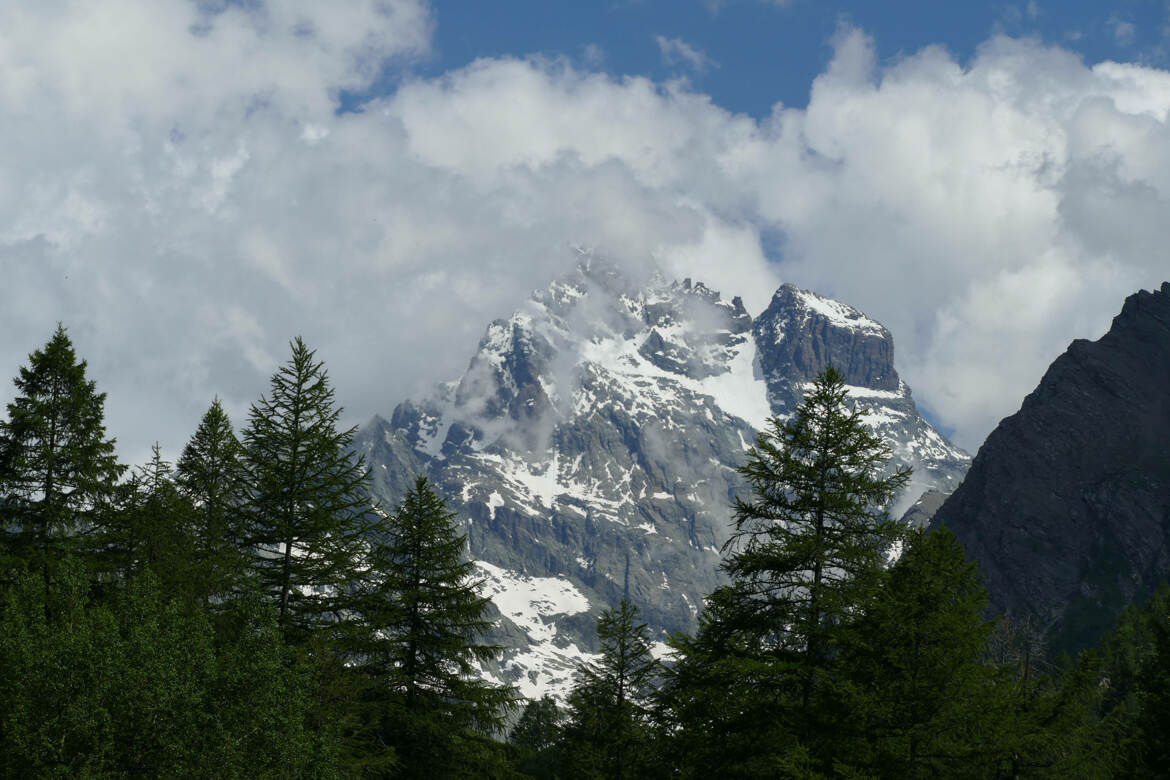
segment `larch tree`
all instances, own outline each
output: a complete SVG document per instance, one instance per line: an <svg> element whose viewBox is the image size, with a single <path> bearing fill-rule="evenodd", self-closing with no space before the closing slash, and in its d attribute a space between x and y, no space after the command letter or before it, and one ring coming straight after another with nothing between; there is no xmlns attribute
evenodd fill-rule
<svg viewBox="0 0 1170 780"><path fill-rule="evenodd" d="M498 658L500 648L482 642L482 634L492 626L487 616L489 599L481 594L472 563L465 558L466 538L458 529L455 516L425 478L419 477L388 520L385 533L376 537L370 560L373 575L360 610L369 631L353 649L354 657L379 688L385 705L385 741L397 751L401 776L425 778L455 775L471 766L470 760L490 761L493 748L488 737L502 729L504 716L516 703L514 689L490 683L480 676L480 665Z"/></svg>
<svg viewBox="0 0 1170 780"><path fill-rule="evenodd" d="M518 751L514 763L517 770L525 775L541 780L552 780L558 776L560 759L558 744L562 736L564 717L554 699L546 693L541 699L529 701L518 720L509 733L508 741Z"/></svg>
<svg viewBox="0 0 1170 780"><path fill-rule="evenodd" d="M97 515L114 497L116 484L124 469L115 458L115 440L106 437L104 422L104 393L97 392L95 382L86 377L87 362L78 360L65 328L60 324L46 345L29 356L29 365L21 368L15 380L17 396L8 406L8 419L0 422L0 509L3 513L2 525L11 548L18 556L36 556L47 562L73 533L95 525Z"/></svg>
<svg viewBox="0 0 1170 780"><path fill-rule="evenodd" d="M229 597L239 586L244 576L247 560L240 546L246 534L245 526L248 482L244 462L244 451L233 430L230 420L217 397L204 415L196 431L182 452L175 469L175 481L181 493L192 504L196 517L195 546L201 574L199 588L203 600Z"/></svg>
<svg viewBox="0 0 1170 780"><path fill-rule="evenodd" d="M729 775L784 770L799 773L815 772L816 742L834 737L822 719L824 694L832 685L829 669L845 641L845 631L874 596L892 549L905 531L885 510L909 479L909 469L887 470L891 449L864 425L864 412L850 403L844 377L831 367L819 376L790 420L770 419L740 470L753 495L735 500L733 533L724 548L723 568L732 581L709 596L698 636L675 643L681 656L665 692L679 724L676 734L720 734L716 744L705 744L711 753L693 760L708 771ZM683 740L680 751L695 750L698 740Z"/></svg>
<svg viewBox="0 0 1170 780"><path fill-rule="evenodd" d="M883 471L891 457L890 447L863 425L864 412L850 405L843 375L829 367L816 381L791 420L784 422L772 417L740 471L752 489L752 498L735 500L734 532L726 544L723 567L736 587L732 608L741 627L754 635L762 649L799 667L801 708L807 708L821 670L838 647L839 633L871 596L894 546L904 534L904 526L889 517L886 507L908 482L910 471L906 467L887 474Z"/></svg>
<svg viewBox="0 0 1170 780"><path fill-rule="evenodd" d="M565 744L563 749L571 774L612 778L642 777L646 775L649 737L648 725L652 685L660 668L651 653L646 624L639 620L638 609L624 598L617 609L605 610L598 621L597 630L601 645L600 657L579 667L577 682L569 698L569 721L565 729Z"/></svg>
<svg viewBox="0 0 1170 780"><path fill-rule="evenodd" d="M989 600L976 569L948 528L914 532L910 535L903 555L889 570L879 593L852 627L849 640L838 659L841 676L850 682L842 690L839 719L857 739L837 753L862 773L901 778L983 776L991 773L983 756L996 741L988 724L1005 721L1006 703L1002 693L1009 679L1001 670L981 662L993 624L982 616Z"/></svg>
<svg viewBox="0 0 1170 780"><path fill-rule="evenodd" d="M92 552L96 569L119 575L124 579L149 568L170 593L182 593L186 598L194 595L193 581L200 575L199 564L194 555L194 514L192 504L180 494L172 479L172 465L162 458L160 447L156 442L152 448L152 457L146 464L135 468L131 477L123 487L118 507L107 516Z"/></svg>
<svg viewBox="0 0 1170 780"><path fill-rule="evenodd" d="M252 554L252 569L260 588L275 602L280 626L292 644L304 643L321 630L344 621L349 616L353 590L364 575L367 534L381 523L367 491L368 474L363 462L350 451L356 428L338 429L341 408L335 404L333 390L324 366L298 336L292 343L292 357L272 376L270 393L251 406L248 426L243 435L249 513L246 545Z"/></svg>

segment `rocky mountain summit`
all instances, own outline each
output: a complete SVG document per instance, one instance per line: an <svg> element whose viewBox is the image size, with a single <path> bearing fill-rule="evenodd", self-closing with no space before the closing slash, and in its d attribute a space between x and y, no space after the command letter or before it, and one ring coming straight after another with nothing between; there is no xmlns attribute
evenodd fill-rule
<svg viewBox="0 0 1170 780"><path fill-rule="evenodd" d="M532 296L512 317L491 322L464 375L422 400L401 402L389 420L375 417L360 433L357 444L373 471L375 495L387 506L394 506L413 475L427 474L466 518L470 552L502 617L500 642L509 648L501 666L487 671L517 684L527 697L566 691L575 664L595 647L594 629L598 613L628 595L660 641L671 631L693 631L703 597L721 583L720 548L729 536L730 501L744 487L735 469L769 415L790 416L814 376L829 364L844 372L853 400L870 410L868 423L892 445L897 461L916 468L915 483L905 505L929 488L949 493L961 480L970 459L923 420L893 366L893 344L884 327L848 306L785 284L765 311L753 319L737 296L729 301L697 281L670 281L657 274L639 280L585 253L573 272Z"/></svg>
<svg viewBox="0 0 1170 780"><path fill-rule="evenodd" d="M1130 295L1108 332L1098 341L1077 340L1053 363L1017 413L1002 420L980 449L964 482L934 515L933 522L951 527L980 567L995 608L1019 619L1033 620L1046 635L1051 651L1075 651L1094 644L1113 626L1125 604L1144 597L1170 574L1170 282L1157 291Z"/></svg>

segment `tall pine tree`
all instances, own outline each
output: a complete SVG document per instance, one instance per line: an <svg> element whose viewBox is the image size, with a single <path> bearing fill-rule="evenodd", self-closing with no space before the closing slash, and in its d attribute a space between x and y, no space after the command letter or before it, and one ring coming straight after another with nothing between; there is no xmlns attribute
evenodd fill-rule
<svg viewBox="0 0 1170 780"><path fill-rule="evenodd" d="M290 642L303 643L320 630L344 619L350 610L351 592L362 576L368 533L380 523L367 492L368 471L350 449L356 429L339 430L337 425L342 410L334 403L334 392L323 364L298 336L292 344L292 357L271 378L270 394L252 405L248 427L243 434L249 494L249 527L246 543L253 553L252 566L262 590L273 598L278 614L278 622Z"/></svg>
<svg viewBox="0 0 1170 780"><path fill-rule="evenodd" d="M353 649L367 675L382 689L385 741L397 750L402 777L435 778L474 773L472 759L488 762L494 749L488 737L501 730L504 716L517 700L513 689L488 683L480 675L479 665L497 658L500 648L482 643L481 636L492 625L487 617L488 599L479 593L472 563L463 558L467 539L457 528L455 517L425 478L419 476L387 523L387 532L375 541L371 556L371 570L375 575L360 609L369 631Z"/></svg>
<svg viewBox="0 0 1170 780"><path fill-rule="evenodd" d="M105 394L97 392L95 382L86 377L87 362L78 360L65 328L59 325L45 347L30 354L28 367L21 367L15 381L17 396L8 406L8 419L0 422L0 508L3 528L11 550L20 556L34 556L46 563L52 559L67 538L81 527L94 524L96 511L104 508L114 494L116 483L124 469L115 459L113 439L106 439L103 419Z"/></svg>

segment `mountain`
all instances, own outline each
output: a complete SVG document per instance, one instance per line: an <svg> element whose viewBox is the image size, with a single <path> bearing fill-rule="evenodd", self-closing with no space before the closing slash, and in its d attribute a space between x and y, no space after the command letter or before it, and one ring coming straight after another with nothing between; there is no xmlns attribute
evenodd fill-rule
<svg viewBox="0 0 1170 780"><path fill-rule="evenodd" d="M1143 291L1129 297L1107 333L1097 341L1076 340L1049 368L1037 388L1025 398L1019 411L1001 422L979 450L964 481L936 513L932 522L950 527L979 564L995 609L1034 623L1046 635L1051 651L1075 651L1094 644L1113 626L1125 604L1142 599L1170 574L1170 282L1154 293Z"/></svg>
<svg viewBox="0 0 1170 780"><path fill-rule="evenodd" d="M920 417L907 387L894 371L892 339L883 326L848 306L786 284L778 290L766 310L753 319L737 296L729 301L701 283L670 281L657 274L637 279L600 259L584 253L574 271L533 296L512 317L491 322L464 375L424 399L399 403L389 420L376 417L359 435L357 445L373 471L374 493L387 506L394 506L413 475L427 474L466 518L470 552L502 617L499 641L509 648L502 665L487 671L518 684L525 696L565 692L576 663L595 648L596 616L628 594L660 641L671 631L693 631L704 596L721 584L720 548L729 536L731 500L744 487L735 469L769 415L789 416L816 374L830 364L844 372L855 402L871 410L867 422L891 444L899 462L916 467L916 482L906 504L927 489L954 490L970 460Z"/></svg>

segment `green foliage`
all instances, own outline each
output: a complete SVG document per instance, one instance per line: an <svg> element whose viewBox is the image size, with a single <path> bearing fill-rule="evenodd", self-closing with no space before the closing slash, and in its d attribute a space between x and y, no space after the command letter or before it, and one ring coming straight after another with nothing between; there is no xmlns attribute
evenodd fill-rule
<svg viewBox="0 0 1170 780"><path fill-rule="evenodd" d="M908 469L885 473L890 449L863 425L863 413L849 406L843 376L832 368L820 375L790 421L770 420L740 470L753 491L752 499L736 499L734 532L726 547L723 567L733 581L710 596L697 639L676 643L681 656L665 696L675 710L675 731L682 742L696 743L705 732L720 735L700 759L709 773L748 776L786 766L812 771L807 757L819 758L825 771L831 770L833 730L830 703L837 694L830 668L847 640L849 628L878 590L888 552L904 531L884 510L909 479Z"/></svg>
<svg viewBox="0 0 1170 780"><path fill-rule="evenodd" d="M887 551L902 534L902 527L883 510L909 480L908 468L884 476L882 472L890 458L890 448L862 424L863 412L848 407L844 377L832 368L820 375L790 421L771 418L740 471L753 490L752 500L736 499L734 534L725 546L724 569L732 579L736 627L750 634L765 650L791 659L804 669L804 700L810 696L817 672L836 649L840 631L860 604L866 603L882 571Z"/></svg>
<svg viewBox="0 0 1170 780"><path fill-rule="evenodd" d="M310 695L303 673L292 664L271 618L254 611L239 615L238 632L218 649L206 613L162 596L157 580L148 572L134 579L108 606L90 603L84 568L68 560L56 569L47 588L41 575L22 575L6 597L0 622L0 777L206 777L211 766L217 778L331 777L329 745L304 728Z"/></svg>
<svg viewBox="0 0 1170 780"><path fill-rule="evenodd" d="M890 569L879 594L867 605L863 615L852 627L849 641L839 657L835 674L847 681L838 703L838 721L849 725L843 732L853 738L838 739L839 755L847 753L853 767L879 776L900 778L986 776L993 740L985 725L1003 717L1003 703L994 696L1005 681L1004 675L980 662L992 625L981 616L988 599L975 568L948 529L913 533L900 560Z"/></svg>
<svg viewBox="0 0 1170 780"><path fill-rule="evenodd" d="M565 729L563 749L570 775L576 777L632 778L645 776L648 768L649 716L652 685L658 672L658 664L651 655L646 624L639 622L637 608L624 598L616 610L605 610L599 619L597 629L601 644L600 658L579 667L577 682L569 698L569 721Z"/></svg>
<svg viewBox="0 0 1170 780"><path fill-rule="evenodd" d="M195 433L185 447L176 466L175 481L181 495L192 505L195 516L194 543L199 581L195 586L196 595L207 603L221 600L243 587L248 562L240 545L246 534L245 519L248 483L243 461L243 449L235 435L229 418L217 397L204 415Z"/></svg>
<svg viewBox="0 0 1170 780"><path fill-rule="evenodd" d="M14 381L18 395L8 406L8 419L0 424L0 520L10 551L24 558L34 556L47 566L62 549L75 530L93 523L96 512L109 502L123 468L115 460L113 439L106 439L103 420L105 393L98 393L94 382L86 378L86 361L78 361L66 330L59 324L48 344L29 355L29 367L22 367Z"/></svg>
<svg viewBox="0 0 1170 780"><path fill-rule="evenodd" d="M109 611L86 612L88 583L80 567L65 564L57 567L47 589L42 578L34 574L19 575L5 599L0 619L0 736L0 771L4 777L95 777L113 758L117 749L114 742L115 725L108 703L117 693L113 670L121 668L117 624Z"/></svg>
<svg viewBox="0 0 1170 780"><path fill-rule="evenodd" d="M602 655L582 668L565 718L550 697L528 704L505 745L496 740L517 697L512 689L484 682L480 672L499 652L481 639L491 623L455 517L425 478L417 480L392 517L371 508L364 468L350 453L354 430L340 431L328 375L300 339L253 411L241 446L219 401L211 404L173 473L158 451L124 483L102 424L103 401L61 327L15 379L18 393L0 427L0 526L4 541L0 595L0 777L221 777L225 778L446 777L881 777L1165 777L1170 753L1170 588L1162 587L1145 607L1127 608L1115 633L1098 649L1053 668L1032 625L982 618L987 599L974 568L948 531L907 535L883 512L908 475L887 469L888 451L851 410L840 374L827 370L788 423L771 420L741 469L754 494L735 503L735 526L723 565L732 582L709 596L695 637L674 636L675 661L665 671L652 660L645 626L627 601L598 620ZM889 548L902 538L907 544L899 562L887 569Z"/></svg>
<svg viewBox="0 0 1170 780"><path fill-rule="evenodd" d="M1073 676L1079 680L1083 697L1092 705L1094 718L1073 735L1070 752L1074 761L1092 762L1102 768L1099 776L1146 778L1165 778L1170 756L1166 741L1170 720L1170 587L1162 585L1143 608L1133 605L1126 608L1116 629L1097 650L1082 654Z"/></svg>
<svg viewBox="0 0 1170 780"><path fill-rule="evenodd" d="M385 534L374 537L370 557L372 577L357 607L368 630L352 638L351 652L366 674L383 690L385 741L397 750L402 777L445 777L468 771L468 752L488 749L483 736L501 731L504 713L515 704L515 691L479 679L477 665L497 658L499 649L478 640L491 625L486 616L489 600L479 594L471 563L462 558L467 538L457 530L455 517L425 479L420 476L386 524Z"/></svg>
<svg viewBox="0 0 1170 780"><path fill-rule="evenodd" d="M171 465L161 458L159 447L156 443L152 449L152 458L146 465L136 468L128 483L120 487L121 498L118 506L107 511L96 545L90 552L97 568L106 575L115 574L124 579L147 570L159 578L167 592L190 597L194 590L194 580L202 574L195 554L194 509L188 500L181 495L171 480Z"/></svg>
<svg viewBox="0 0 1170 780"><path fill-rule="evenodd" d="M658 695L657 716L662 725L658 752L661 764L671 767L674 775L697 780L707 778L812 777L807 752L783 715L798 706L801 690L800 678L787 667L760 653L752 638L734 629L738 595L732 587L715 591L707 600L696 636L672 636L677 662L667 667L664 685ZM804 767L789 773L784 767Z"/></svg>
<svg viewBox="0 0 1170 780"><path fill-rule="evenodd" d="M509 742L517 749L516 766L521 773L539 780L550 780L557 776L560 757L557 745L562 735L563 717L555 701L551 696L545 695L540 700L530 701L509 734Z"/></svg>
<svg viewBox="0 0 1170 780"><path fill-rule="evenodd" d="M337 430L341 409L334 404L334 392L322 364L298 337L292 344L292 357L272 376L270 395L252 406L248 426L243 435L249 494L250 528L246 539L261 589L270 596L278 609L278 620L288 640L304 644L316 632L336 624L349 607L349 591L360 578L368 534L378 523L367 490L368 475L362 463L351 455L350 448L356 429Z"/></svg>

